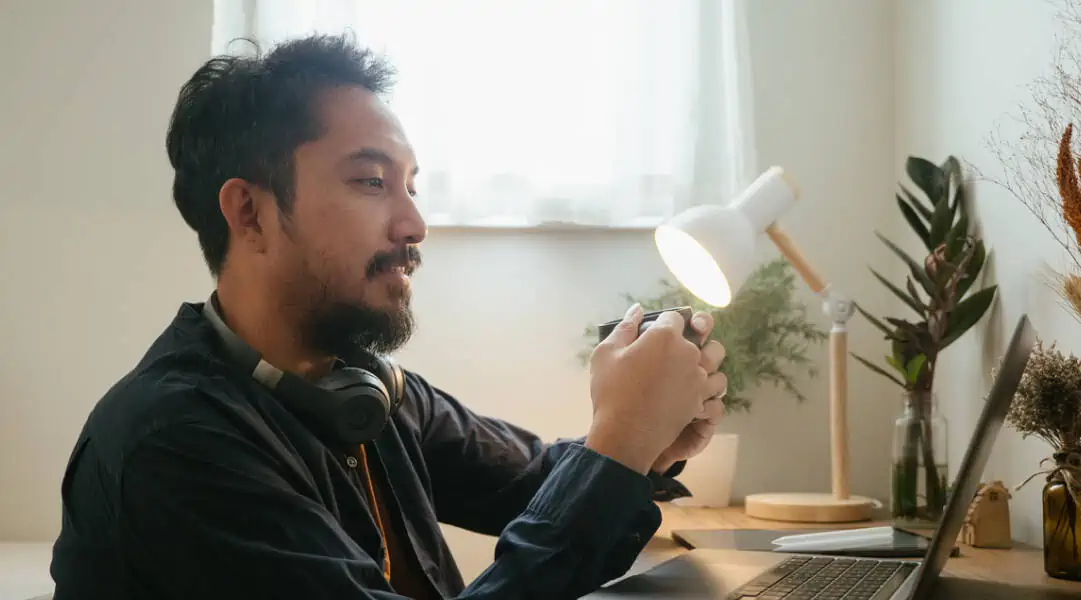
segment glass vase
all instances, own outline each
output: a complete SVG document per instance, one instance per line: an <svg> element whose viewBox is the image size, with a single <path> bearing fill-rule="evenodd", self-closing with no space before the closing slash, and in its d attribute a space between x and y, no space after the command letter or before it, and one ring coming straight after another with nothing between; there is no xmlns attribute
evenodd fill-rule
<svg viewBox="0 0 1081 600"><path fill-rule="evenodd" d="M943 514L947 496L947 422L938 412L937 397L929 391L908 391L903 398L903 412L895 422L893 437L892 462L891 512L896 525L911 528L931 528L937 525Z"/></svg>
<svg viewBox="0 0 1081 600"><path fill-rule="evenodd" d="M1043 503L1044 557L1045 571L1049 576L1062 579L1081 581L1081 547L1078 523L1081 519L1081 508L1070 494L1066 484L1061 476L1053 476L1043 489Z"/></svg>

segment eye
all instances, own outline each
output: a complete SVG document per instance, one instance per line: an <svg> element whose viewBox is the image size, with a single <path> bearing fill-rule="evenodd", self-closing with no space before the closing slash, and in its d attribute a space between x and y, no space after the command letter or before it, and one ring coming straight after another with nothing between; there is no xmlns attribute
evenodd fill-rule
<svg viewBox="0 0 1081 600"><path fill-rule="evenodd" d="M415 198L417 196L417 192L415 189L411 189L407 191L410 196Z"/></svg>
<svg viewBox="0 0 1081 600"><path fill-rule="evenodd" d="M376 177L372 177L370 178L360 178L351 180L352 182L357 183L364 186L380 188L384 187L384 179Z"/></svg>

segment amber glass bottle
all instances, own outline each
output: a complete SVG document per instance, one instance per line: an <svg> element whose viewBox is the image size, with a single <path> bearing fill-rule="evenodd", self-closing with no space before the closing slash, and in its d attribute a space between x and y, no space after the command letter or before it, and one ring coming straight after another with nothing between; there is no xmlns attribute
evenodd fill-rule
<svg viewBox="0 0 1081 600"><path fill-rule="evenodd" d="M1071 496L1063 479L1059 476L1054 476L1043 489L1043 514L1045 571L1050 577L1081 581L1081 514L1081 507Z"/></svg>

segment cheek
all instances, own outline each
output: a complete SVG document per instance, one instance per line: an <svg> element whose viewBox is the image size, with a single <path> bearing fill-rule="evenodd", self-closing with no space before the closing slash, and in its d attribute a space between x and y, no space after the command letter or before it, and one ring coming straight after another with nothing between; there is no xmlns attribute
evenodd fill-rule
<svg viewBox="0 0 1081 600"><path fill-rule="evenodd" d="M365 278L366 270L375 253L390 247L382 201L378 198L368 197L344 186L324 185L317 188L310 186L298 192L293 214L293 235L298 252L306 256L309 269L340 296L357 299L365 296L368 283Z"/></svg>

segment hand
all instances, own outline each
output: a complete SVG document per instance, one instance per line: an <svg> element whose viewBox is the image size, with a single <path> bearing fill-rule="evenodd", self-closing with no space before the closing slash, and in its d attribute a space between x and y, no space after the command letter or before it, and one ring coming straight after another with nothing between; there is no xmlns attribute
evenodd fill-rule
<svg viewBox="0 0 1081 600"><path fill-rule="evenodd" d="M651 468L654 472L662 474L670 469L675 463L692 458L705 450L715 433L717 423L724 413L723 392L719 395L705 400L703 412L697 419L686 426L674 442L662 452ZM709 373L709 377L723 383L717 383L727 389L727 377L718 370L725 356L725 348L719 342L710 340L702 349L700 365ZM707 339L714 325L712 316L707 313L697 313L692 319L692 326L701 334L703 339Z"/></svg>
<svg viewBox="0 0 1081 600"><path fill-rule="evenodd" d="M636 305L629 309L623 320L605 340L596 347L591 357L591 395L593 402L593 422L586 440L587 446L643 474L647 472L664 450L674 443L688 424L703 412L703 400L723 392L724 382L710 377L702 363L702 350L683 337L684 320L677 312L664 313L639 337L637 332L642 318L642 308Z"/></svg>

